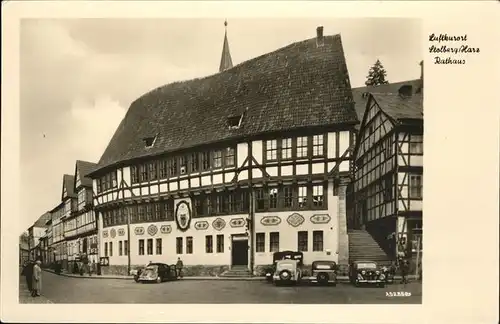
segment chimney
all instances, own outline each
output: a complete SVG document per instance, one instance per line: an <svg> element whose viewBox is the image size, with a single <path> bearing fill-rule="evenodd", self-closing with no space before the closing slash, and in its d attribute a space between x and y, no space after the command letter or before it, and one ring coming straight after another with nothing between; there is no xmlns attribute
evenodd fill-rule
<svg viewBox="0 0 500 324"><path fill-rule="evenodd" d="M411 97L413 89L411 85L404 85L400 87L398 91L399 95L403 98Z"/></svg>
<svg viewBox="0 0 500 324"><path fill-rule="evenodd" d="M317 46L323 46L324 42L323 31L323 26L319 26L318 28L317 26Z"/></svg>

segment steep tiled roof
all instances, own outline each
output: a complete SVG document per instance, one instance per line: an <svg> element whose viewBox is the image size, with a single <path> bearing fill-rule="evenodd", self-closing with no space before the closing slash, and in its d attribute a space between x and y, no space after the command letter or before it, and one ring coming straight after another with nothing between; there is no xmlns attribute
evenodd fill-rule
<svg viewBox="0 0 500 324"><path fill-rule="evenodd" d="M398 94L398 90L405 85L411 85L412 87L413 93L416 93L419 88L421 84L421 79L416 79L414 80L404 81L400 82L392 83L376 86L372 86L353 88L352 90L353 98L355 105L356 112L360 121L362 120L366 107L368 96L363 94L371 92L378 93L389 93Z"/></svg>
<svg viewBox="0 0 500 324"><path fill-rule="evenodd" d="M46 212L37 219L33 225L33 227L36 227L43 228L47 227L46 223L50 218L51 220L51 216L50 212Z"/></svg>
<svg viewBox="0 0 500 324"><path fill-rule="evenodd" d="M423 96L420 94L414 94L409 97L403 97L397 94L389 94L371 93L371 94L377 103L380 108L395 121L402 123L409 120L423 120Z"/></svg>
<svg viewBox="0 0 500 324"><path fill-rule="evenodd" d="M65 187L66 188L68 197L76 198L77 197L74 190L74 176L72 175L64 174L63 178L63 182Z"/></svg>
<svg viewBox="0 0 500 324"><path fill-rule="evenodd" d="M87 176L95 169L95 168L97 164L95 163L85 161L77 160L76 163L76 168L78 171L80 175L80 180L83 186L87 187L92 188L92 179Z"/></svg>
<svg viewBox="0 0 500 324"><path fill-rule="evenodd" d="M132 103L98 163L98 169L120 162L215 142L259 134L315 126L323 126L339 124L355 124L359 122L352 102L352 96L344 54L340 35L324 36L324 45L318 47L316 38L295 43L275 51L244 62L223 72L204 78L174 83L160 87L144 95ZM227 117L244 114L241 126L237 129L228 129ZM145 148L144 138L157 136L153 147Z"/></svg>

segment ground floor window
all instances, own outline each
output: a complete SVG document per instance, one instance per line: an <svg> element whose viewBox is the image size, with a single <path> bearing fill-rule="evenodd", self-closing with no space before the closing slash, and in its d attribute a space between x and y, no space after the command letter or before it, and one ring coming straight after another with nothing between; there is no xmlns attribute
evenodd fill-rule
<svg viewBox="0 0 500 324"><path fill-rule="evenodd" d="M207 235L209 236L206 236L206 253L213 253L213 236L211 235Z"/></svg>
<svg viewBox="0 0 500 324"><path fill-rule="evenodd" d="M153 239L148 239L147 242L147 253L148 255L152 255L153 253Z"/></svg>
<svg viewBox="0 0 500 324"><path fill-rule="evenodd" d="M123 242L121 241L119 241L119 256L122 256L123 254Z"/></svg>
<svg viewBox="0 0 500 324"><path fill-rule="evenodd" d="M192 254L193 252L193 237L186 237L186 254Z"/></svg>
<svg viewBox="0 0 500 324"><path fill-rule="evenodd" d="M183 252L183 238L181 237L177 237L176 240L176 254L182 254Z"/></svg>
<svg viewBox="0 0 500 324"><path fill-rule="evenodd" d="M256 233L256 252L265 252L265 233Z"/></svg>
<svg viewBox="0 0 500 324"><path fill-rule="evenodd" d="M128 255L128 248L129 250L128 240L125 240L124 243L124 255Z"/></svg>
<svg viewBox="0 0 500 324"><path fill-rule="evenodd" d="M217 253L223 253L224 251L224 235L217 235Z"/></svg>
<svg viewBox="0 0 500 324"><path fill-rule="evenodd" d="M270 235L270 252L279 252L279 232L271 232Z"/></svg>
<svg viewBox="0 0 500 324"><path fill-rule="evenodd" d="M313 251L323 251L323 231L313 231Z"/></svg>
<svg viewBox="0 0 500 324"><path fill-rule="evenodd" d="M156 255L161 255L162 253L162 240L161 238L157 238L156 241Z"/></svg>
<svg viewBox="0 0 500 324"><path fill-rule="evenodd" d="M104 248L105 257L108 257L108 243L106 242L105 241Z"/></svg>
<svg viewBox="0 0 500 324"><path fill-rule="evenodd" d="M307 252L308 250L308 232L306 231L300 231L297 233L298 243L298 251L301 252Z"/></svg>
<svg viewBox="0 0 500 324"><path fill-rule="evenodd" d="M113 242L109 242L109 256L113 256Z"/></svg>
<svg viewBox="0 0 500 324"><path fill-rule="evenodd" d="M141 239L138 241L139 245L139 255L143 255L145 254L144 251L145 253L144 248L144 241L145 240Z"/></svg>

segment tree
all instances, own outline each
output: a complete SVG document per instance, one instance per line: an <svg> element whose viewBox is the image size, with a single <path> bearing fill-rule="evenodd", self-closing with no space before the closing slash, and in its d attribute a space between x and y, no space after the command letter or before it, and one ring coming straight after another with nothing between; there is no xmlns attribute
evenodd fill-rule
<svg viewBox="0 0 500 324"><path fill-rule="evenodd" d="M382 84L386 84L390 83L386 80L387 73L383 66L378 58L374 65L370 68L365 85L368 86L376 86Z"/></svg>

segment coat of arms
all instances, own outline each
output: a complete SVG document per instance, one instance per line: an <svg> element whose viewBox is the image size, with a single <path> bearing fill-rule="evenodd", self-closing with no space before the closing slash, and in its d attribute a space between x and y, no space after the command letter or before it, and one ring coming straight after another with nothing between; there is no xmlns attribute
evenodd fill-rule
<svg viewBox="0 0 500 324"><path fill-rule="evenodd" d="M191 219L191 212L189 204L185 201L183 200L178 203L176 209L175 218L178 229L182 231L186 231L189 228Z"/></svg>

